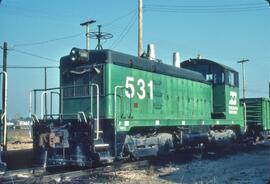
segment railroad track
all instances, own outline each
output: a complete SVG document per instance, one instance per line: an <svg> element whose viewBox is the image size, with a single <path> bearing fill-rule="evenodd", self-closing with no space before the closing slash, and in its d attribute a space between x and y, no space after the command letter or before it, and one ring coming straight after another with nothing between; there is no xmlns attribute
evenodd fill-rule
<svg viewBox="0 0 270 184"><path fill-rule="evenodd" d="M175 163L180 162L192 161L194 159L205 159L221 157L225 155L231 155L243 152L251 151L257 149L262 149L269 148L270 144L270 140L263 142L259 142L251 144L242 144L237 146L233 148L228 152L224 149L222 154L215 152L208 152L208 155L205 157L201 151L197 152L193 150L181 152L180 155L176 154L172 154L171 156L161 157L155 158L155 159L124 163L120 161L114 163L110 165L104 166L88 169L83 170L69 171L59 173L52 173L46 172L44 168L40 167L9 171L4 174L6 175L0 176L0 183L7 184L12 184L21 183L25 184L44 183L73 183L74 180L80 181L82 178L86 177L86 180L90 180L92 177L92 181L95 182L95 177L103 177L107 174L112 174L122 170L135 169L144 169L152 165L164 165L175 162Z"/></svg>
<svg viewBox="0 0 270 184"><path fill-rule="evenodd" d="M25 169L6 172L4 176L0 176L0 183L7 184L18 184L23 183L23 184L46 183L60 183L73 180L75 178L77 178L85 176L90 177L96 175L114 172L123 170L132 169L139 169L145 167L149 165L149 162L146 160L142 160L144 161L140 161L125 163L119 162L113 163L115 164L105 166L82 170L71 171L59 173L49 173L45 171L43 167Z"/></svg>

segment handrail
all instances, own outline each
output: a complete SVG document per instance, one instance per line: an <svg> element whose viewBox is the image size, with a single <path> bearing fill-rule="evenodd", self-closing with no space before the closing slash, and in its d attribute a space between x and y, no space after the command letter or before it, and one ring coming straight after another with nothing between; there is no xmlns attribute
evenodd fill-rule
<svg viewBox="0 0 270 184"><path fill-rule="evenodd" d="M73 87L78 87L87 86L91 86L91 84L94 84L96 83L90 83L90 84L84 85L70 85L61 87L57 87L44 89L42 88L38 89L34 89L31 91L49 91L63 89Z"/></svg>
<svg viewBox="0 0 270 184"><path fill-rule="evenodd" d="M117 122L116 118L117 114L116 115L117 111L117 102L116 104L117 100L117 89L121 89L126 87L118 85L114 87L114 153L116 158L117 154L117 137L116 139L117 131Z"/></svg>
<svg viewBox="0 0 270 184"><path fill-rule="evenodd" d="M35 95L34 104L36 107L36 92L39 91L43 91L41 95L41 118L47 117L47 113L45 116L43 113L43 105L44 95L49 93L50 95L50 102L51 100L50 107L50 113L52 116L52 95L54 94L58 94L60 99L60 93L56 91L49 91L48 89L46 90L39 90L33 89L35 90L31 90L29 94L29 118L33 117L32 116L32 93L34 93L35 94L34 97ZM36 109L33 111L35 111L34 114L36 114ZM57 88L51 88L54 90Z"/></svg>
<svg viewBox="0 0 270 184"><path fill-rule="evenodd" d="M246 104L247 103L243 102L244 116L244 131L246 134L247 130L247 117Z"/></svg>
<svg viewBox="0 0 270 184"><path fill-rule="evenodd" d="M80 111L82 112L78 112L77 117L78 115L78 120L82 121L81 120L81 116L79 115L82 115L84 121L86 124L87 120L84 112Z"/></svg>
<svg viewBox="0 0 270 184"><path fill-rule="evenodd" d="M43 91L41 94L41 110L40 115L41 119L44 119L43 109L43 105L44 95L46 94L50 94L50 91ZM47 114L46 113L46 115L47 115Z"/></svg>
<svg viewBox="0 0 270 184"><path fill-rule="evenodd" d="M39 121L36 115L34 114L32 114L31 117L33 120L39 123Z"/></svg>
<svg viewBox="0 0 270 184"><path fill-rule="evenodd" d="M53 115L52 111L53 113L52 108L53 108L52 105L53 97L52 99L53 95L54 94L55 94L59 96L59 102L60 100L60 93L56 91L51 91L50 96L50 115L52 119L52 113Z"/></svg>
<svg viewBox="0 0 270 184"><path fill-rule="evenodd" d="M31 118L32 110L32 93L41 92L42 92L41 95L41 118L43 118L48 115L44 115L43 109L44 101L44 95L50 93L51 97L51 103L52 101L52 94L58 94L61 100L60 105L63 103L62 97L63 99L63 94L61 94L62 90L66 88L75 87L90 86L91 88L91 112L93 116L93 87L97 88L96 89L97 107L96 117L98 133L97 138L99 138L99 117L100 113L99 109L100 103L100 92L99 85L95 83L90 83L92 84L84 85L75 85L60 87L54 88L40 89L35 89L31 91L30 90L29 105L29 115ZM60 92L52 91L50 90L60 90ZM52 115L52 105L50 111ZM60 108L62 112L63 109L61 108ZM60 112L61 115L63 113L61 112ZM36 101L33 102L36 103Z"/></svg>
<svg viewBox="0 0 270 184"><path fill-rule="evenodd" d="M115 158L117 155L117 141L116 137L117 133L117 118L116 120L117 116L117 95L118 97L117 93L117 89L122 89L129 90L131 89L124 87L126 86L117 85L116 87L115 85L114 92L114 138L115 136L114 142L114 146ZM131 100L130 102L130 116L131 114Z"/></svg>
<svg viewBox="0 0 270 184"><path fill-rule="evenodd" d="M32 94L33 90L31 90L29 94L29 118L31 118L32 112Z"/></svg>
<svg viewBox="0 0 270 184"><path fill-rule="evenodd" d="M99 135L100 131L99 128L100 124L99 119L99 85L95 83L88 84L91 86L91 115L93 115L93 86L97 87L96 88L96 94L97 92L96 96L97 100L96 98L97 101L96 104L97 102L96 106L97 110L96 111L96 120L97 124L96 129L96 137L97 141L99 139Z"/></svg>
<svg viewBox="0 0 270 184"><path fill-rule="evenodd" d="M100 112L99 108L100 104L100 90L99 85L95 83L90 83L92 84L84 85L78 85L68 86L56 88L40 89L36 89L31 91L30 94L30 98L29 103L30 101L29 110L29 116L31 116L32 108L32 92L36 92L35 93L38 91L42 92L41 95L41 102L40 115L42 119L45 117L47 117L47 114L44 115L44 106L44 96L45 94L49 94L51 95L50 98L51 101L50 106L50 113L52 118L52 94L58 94L59 96L59 101L60 106L61 106L59 111L63 111L62 107L63 103L63 89L73 87L89 86L91 91L90 97L91 99L91 108L90 112L92 117L93 115L93 89L95 86L96 90L96 138L94 139L99 139L101 131L100 130ZM55 91L50 91L52 90L56 90L59 89L60 91L60 93ZM62 116L62 112L60 112L60 113ZM86 117L84 119L86 122ZM82 112L77 112L80 113Z"/></svg>
<svg viewBox="0 0 270 184"><path fill-rule="evenodd" d="M3 143L4 149L6 149L7 143L7 83L8 79L7 81L8 77L7 72L3 71L1 73L0 71L0 75L4 75L4 76L3 80L5 84L4 88L5 86L5 93L4 100L3 115L1 117L1 121L3 121Z"/></svg>

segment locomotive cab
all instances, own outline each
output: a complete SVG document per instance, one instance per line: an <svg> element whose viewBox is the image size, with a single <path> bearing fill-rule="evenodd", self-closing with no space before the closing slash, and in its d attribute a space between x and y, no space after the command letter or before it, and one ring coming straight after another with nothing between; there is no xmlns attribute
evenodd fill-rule
<svg viewBox="0 0 270 184"><path fill-rule="evenodd" d="M201 73L205 78L208 81L212 84L213 98L213 111L211 114L212 119L228 119L233 121L236 120L241 120L242 114L242 109L239 103L239 81L238 72L231 68L215 62L207 59L201 59L192 59L185 61L181 63L181 67Z"/></svg>

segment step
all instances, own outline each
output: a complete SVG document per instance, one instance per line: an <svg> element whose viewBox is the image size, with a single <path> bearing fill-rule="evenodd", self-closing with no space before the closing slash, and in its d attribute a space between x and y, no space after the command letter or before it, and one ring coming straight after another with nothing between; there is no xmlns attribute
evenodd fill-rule
<svg viewBox="0 0 270 184"><path fill-rule="evenodd" d="M104 164L107 163L107 164L115 162L114 161L115 157L107 156L103 157L100 157L100 162Z"/></svg>
<svg viewBox="0 0 270 184"><path fill-rule="evenodd" d="M100 132L98 133L103 133L103 131L96 131L95 129L95 133Z"/></svg>
<svg viewBox="0 0 270 184"><path fill-rule="evenodd" d="M106 148L104 147L108 148L109 146L109 144L95 144L95 148Z"/></svg>
<svg viewBox="0 0 270 184"><path fill-rule="evenodd" d="M107 151L109 148L109 144L105 144L103 143L101 144L96 144L94 145L95 149L95 151Z"/></svg>

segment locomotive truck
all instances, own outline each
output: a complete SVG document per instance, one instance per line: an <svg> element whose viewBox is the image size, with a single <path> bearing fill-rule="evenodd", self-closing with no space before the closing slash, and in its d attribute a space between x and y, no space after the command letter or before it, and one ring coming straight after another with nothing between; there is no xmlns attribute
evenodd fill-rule
<svg viewBox="0 0 270 184"><path fill-rule="evenodd" d="M145 57L137 57L111 50L88 50L73 48L69 55L62 57L60 61L60 87L43 90L33 90L30 99L34 101L33 122L33 147L36 164L42 164L47 167L54 166L85 166L89 167L97 163L110 163L117 159L137 158L166 154L171 151L198 145L222 145L240 140L247 127L244 118L244 111L239 99L239 85L238 72L231 68L210 60L197 58L188 60L181 63L181 68L165 64L157 60ZM41 93L41 118L37 118L37 93ZM46 94L51 97L51 109L49 114L44 108ZM52 101L54 94L59 100L59 113L53 113L52 108L56 106Z"/></svg>

